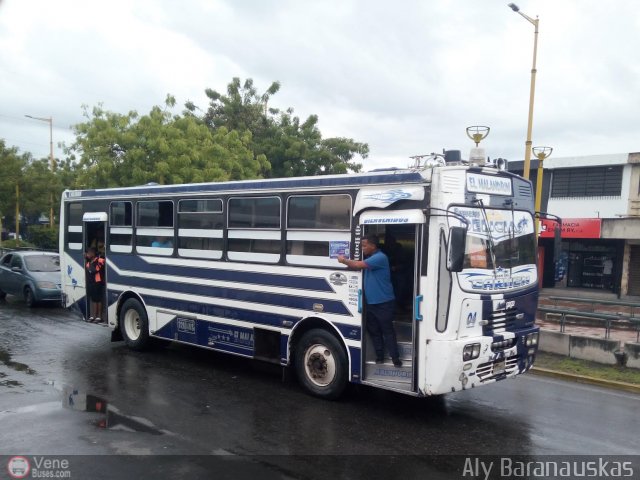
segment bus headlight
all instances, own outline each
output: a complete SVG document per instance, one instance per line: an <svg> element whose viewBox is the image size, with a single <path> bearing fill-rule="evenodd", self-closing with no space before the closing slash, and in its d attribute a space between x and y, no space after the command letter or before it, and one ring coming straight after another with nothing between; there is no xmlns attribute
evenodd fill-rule
<svg viewBox="0 0 640 480"><path fill-rule="evenodd" d="M536 333L531 333L527 335L525 340L525 344L527 347L534 346L538 345L539 336L539 332L534 332Z"/></svg>
<svg viewBox="0 0 640 480"><path fill-rule="evenodd" d="M480 351L480 343L475 343L471 344L464 345L463 352L463 361L467 361L472 360L479 357Z"/></svg>

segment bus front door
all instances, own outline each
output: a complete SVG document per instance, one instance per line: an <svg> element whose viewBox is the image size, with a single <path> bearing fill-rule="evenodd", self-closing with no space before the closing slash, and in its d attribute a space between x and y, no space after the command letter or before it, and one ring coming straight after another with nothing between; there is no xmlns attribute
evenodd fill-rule
<svg viewBox="0 0 640 480"><path fill-rule="evenodd" d="M377 237L381 251L389 258L391 280L395 297L395 310L393 324L398 346L399 356L402 363L401 368L394 365L385 342L384 359L380 364L375 351L371 335L372 328L368 325L373 319L367 317L366 288L364 293L363 310L363 382L392 390L416 391L417 373L415 367L417 330L419 326L421 300L418 296L419 292L420 245L422 241L424 223L391 223L392 219L387 222L365 222L370 215L375 215L375 220L385 217L384 213L367 212L361 216L361 238L371 235Z"/></svg>
<svg viewBox="0 0 640 480"><path fill-rule="evenodd" d="M83 217L83 237L84 253L90 248L95 248L98 256L102 257L105 261L102 273L104 284L103 292L99 302L97 297L92 299L87 277L85 272L86 299L85 316L86 320L96 317L94 308L94 305L99 304L98 309L100 310L99 317L104 325L108 325L107 310L107 297L106 293L107 289L106 246L107 220L107 214L104 212L86 212Z"/></svg>

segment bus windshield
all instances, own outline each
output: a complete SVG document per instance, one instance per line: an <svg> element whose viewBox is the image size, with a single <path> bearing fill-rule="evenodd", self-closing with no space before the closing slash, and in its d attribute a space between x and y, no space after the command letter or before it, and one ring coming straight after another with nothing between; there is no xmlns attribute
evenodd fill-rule
<svg viewBox="0 0 640 480"><path fill-rule="evenodd" d="M536 247L533 216L530 212L515 210L468 208L455 207L452 211L465 217L469 221L463 271L460 276L463 289L469 290L505 290L523 287L536 281Z"/></svg>

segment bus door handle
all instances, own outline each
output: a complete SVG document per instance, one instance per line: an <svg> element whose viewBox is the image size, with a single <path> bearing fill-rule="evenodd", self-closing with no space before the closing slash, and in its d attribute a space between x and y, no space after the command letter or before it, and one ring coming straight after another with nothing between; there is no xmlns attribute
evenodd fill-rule
<svg viewBox="0 0 640 480"><path fill-rule="evenodd" d="M362 313L362 289L358 289L358 313Z"/></svg>
<svg viewBox="0 0 640 480"><path fill-rule="evenodd" d="M423 295L417 295L415 299L414 309L415 319L417 321L422 321L423 317L419 312L420 305L423 300Z"/></svg>

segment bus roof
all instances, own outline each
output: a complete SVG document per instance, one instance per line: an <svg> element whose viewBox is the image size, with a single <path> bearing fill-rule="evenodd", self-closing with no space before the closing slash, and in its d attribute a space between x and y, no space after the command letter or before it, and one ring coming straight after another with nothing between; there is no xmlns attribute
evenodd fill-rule
<svg viewBox="0 0 640 480"><path fill-rule="evenodd" d="M159 185L155 184L130 187L119 187L104 189L65 191L63 197L67 199L72 199L108 196L164 195L178 193L219 192L253 190L282 190L325 187L330 188L382 184L421 183L425 182L425 178L417 170L390 170L364 173L269 179L259 179L238 181L167 185Z"/></svg>

